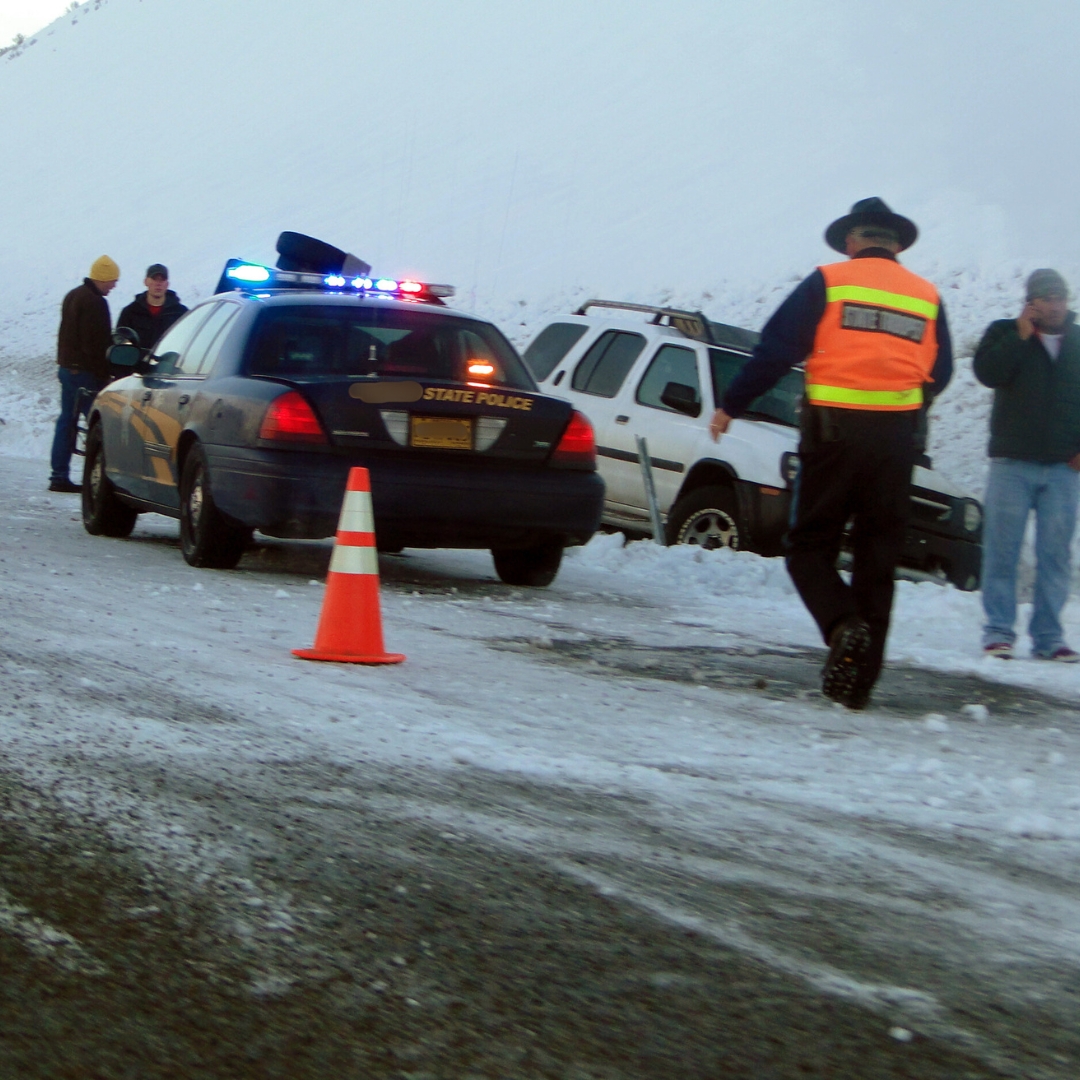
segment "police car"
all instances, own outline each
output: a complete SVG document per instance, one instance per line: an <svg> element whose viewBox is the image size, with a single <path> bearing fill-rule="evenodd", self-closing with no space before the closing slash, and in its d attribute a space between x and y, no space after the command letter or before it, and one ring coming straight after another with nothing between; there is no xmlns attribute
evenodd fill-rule
<svg viewBox="0 0 1080 1080"><path fill-rule="evenodd" d="M226 264L217 294L190 310L149 352L128 340L112 346L109 359L115 370L130 371L96 395L88 418L82 504L83 523L90 534L127 537L141 511L179 517L183 557L194 566L230 568L237 564L256 529L275 538L319 538L334 535L349 467L361 464L370 470L378 547L386 552L414 546L491 548L499 578L512 585L547 585L556 575L565 546L586 543L598 526L603 497L590 423L563 399L541 394L521 359L496 326L445 306L452 287L371 275L369 266L349 254L296 233L279 237L277 267L233 259Z"/></svg>
<svg viewBox="0 0 1080 1080"><path fill-rule="evenodd" d="M700 312L592 299L573 314L552 319L525 349L524 357L544 391L562 396L589 418L595 428L600 471L607 489L602 521L609 526L648 536L653 528L638 439L643 437L666 542L746 549L766 555L779 554L789 518L792 492L798 469L798 412L805 392L802 370L791 370L715 443L708 432L709 421L730 382L749 358L758 339L757 333L711 321ZM965 591L979 587L982 513L980 503L952 485L924 459L913 471L912 511L901 563L907 575L947 580Z"/></svg>

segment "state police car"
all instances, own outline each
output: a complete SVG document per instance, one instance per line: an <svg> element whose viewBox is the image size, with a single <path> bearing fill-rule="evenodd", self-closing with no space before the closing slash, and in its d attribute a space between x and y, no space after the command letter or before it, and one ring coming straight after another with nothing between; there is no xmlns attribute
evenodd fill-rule
<svg viewBox="0 0 1080 1080"><path fill-rule="evenodd" d="M139 512L150 511L180 518L182 555L193 566L235 567L255 531L282 538L319 538L334 535L348 471L355 464L370 469L378 546L387 552L409 547L490 547L500 579L514 585L548 585L557 572L565 546L586 542L598 526L605 489L595 469L595 446L590 423L564 400L542 394L516 352L494 325L445 307L451 287L369 276L369 267L353 256L299 234L282 233L277 268L233 259L227 263L216 295L195 307L167 332L150 353L129 341L112 346L111 365L133 372L108 385L94 400L88 420L82 506L84 526L93 535L128 536Z"/></svg>

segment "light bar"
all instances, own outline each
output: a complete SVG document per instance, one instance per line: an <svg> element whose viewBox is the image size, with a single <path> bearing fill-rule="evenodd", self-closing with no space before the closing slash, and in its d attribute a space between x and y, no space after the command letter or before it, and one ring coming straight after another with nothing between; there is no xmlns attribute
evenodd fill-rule
<svg viewBox="0 0 1080 1080"><path fill-rule="evenodd" d="M226 271L226 276L232 279L249 283L266 283L272 276L269 268L255 264L241 263L230 267Z"/></svg>
<svg viewBox="0 0 1080 1080"><path fill-rule="evenodd" d="M219 289L224 288L224 281L231 282L236 289L254 286L274 288L311 288L350 292L378 296L434 301L455 295L454 286L429 284L412 279L400 280L388 277L346 276L341 273L323 274L301 271L284 270L236 259L228 262Z"/></svg>

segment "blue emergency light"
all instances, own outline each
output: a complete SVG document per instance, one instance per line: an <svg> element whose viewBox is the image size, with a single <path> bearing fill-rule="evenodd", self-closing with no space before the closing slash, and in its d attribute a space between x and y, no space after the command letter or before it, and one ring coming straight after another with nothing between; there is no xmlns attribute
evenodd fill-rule
<svg viewBox="0 0 1080 1080"><path fill-rule="evenodd" d="M374 278L358 276L349 278L339 273L325 274L280 269L232 258L226 265L219 288L249 289L254 287L265 288L316 288L357 294L437 301L455 294L454 286L423 283L410 279Z"/></svg>

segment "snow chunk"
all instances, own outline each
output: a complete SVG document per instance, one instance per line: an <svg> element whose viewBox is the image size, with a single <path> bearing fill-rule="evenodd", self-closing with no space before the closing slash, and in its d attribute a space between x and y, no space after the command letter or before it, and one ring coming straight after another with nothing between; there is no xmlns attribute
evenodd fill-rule
<svg viewBox="0 0 1080 1080"><path fill-rule="evenodd" d="M1016 777L1007 781L1007 786L1012 793L1019 797L1028 798L1034 793L1035 783L1033 779L1025 777Z"/></svg>
<svg viewBox="0 0 1080 1080"><path fill-rule="evenodd" d="M929 731L937 733L946 733L949 729L949 725L945 717L937 713L929 713L924 720L924 726Z"/></svg>
<svg viewBox="0 0 1080 1080"><path fill-rule="evenodd" d="M1031 813L1014 816L1008 823L1006 827L1010 834L1031 839L1064 839L1064 832L1060 826L1047 816L1036 813Z"/></svg>
<svg viewBox="0 0 1080 1080"><path fill-rule="evenodd" d="M979 723L986 722L990 715L987 707L980 703L972 703L963 705L960 711L961 714Z"/></svg>
<svg viewBox="0 0 1080 1080"><path fill-rule="evenodd" d="M901 1042L910 1042L913 1038L913 1033L908 1029L896 1026L889 1029L889 1035L894 1039Z"/></svg>

